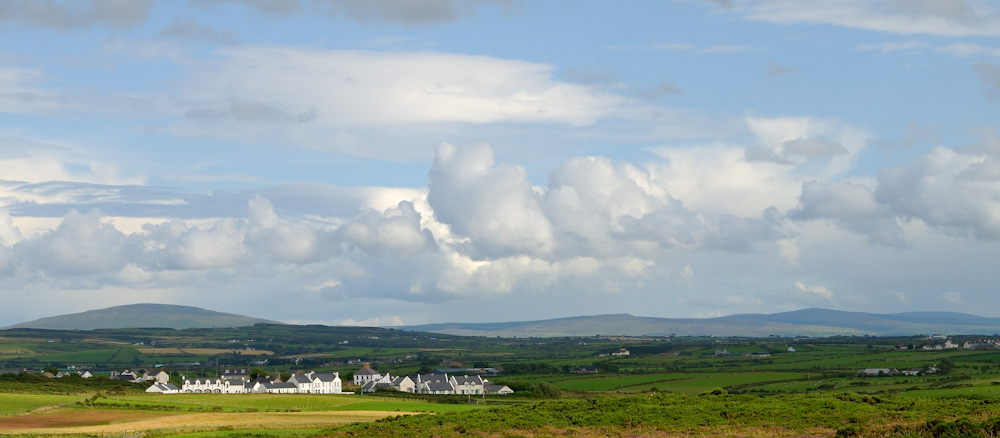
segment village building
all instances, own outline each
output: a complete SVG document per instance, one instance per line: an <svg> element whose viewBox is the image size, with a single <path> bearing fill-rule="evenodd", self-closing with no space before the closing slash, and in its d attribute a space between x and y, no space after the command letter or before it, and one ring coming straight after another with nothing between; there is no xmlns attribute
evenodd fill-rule
<svg viewBox="0 0 1000 438"><path fill-rule="evenodd" d="M379 380L383 378L382 374L375 370L371 369L370 364L368 363L364 363L361 369L354 373L353 381L355 385L362 386L369 382Z"/></svg>

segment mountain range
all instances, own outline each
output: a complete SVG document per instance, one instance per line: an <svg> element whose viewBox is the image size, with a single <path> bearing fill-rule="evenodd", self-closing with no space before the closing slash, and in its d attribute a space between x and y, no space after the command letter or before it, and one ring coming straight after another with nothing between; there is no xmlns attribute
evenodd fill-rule
<svg viewBox="0 0 1000 438"><path fill-rule="evenodd" d="M622 314L583 316L545 320L485 323L447 323L394 327L398 329L465 336L538 337L613 335L632 336L736 336L761 337L774 335L789 336L834 336L843 335L900 336L940 334L948 335L1000 333L1000 319L953 312L916 312L889 314L877 314L813 308L773 314L739 314L710 318L670 318L644 317ZM43 318L2 328L31 328L61 330L80 330L134 328L203 328L248 326L258 323L282 324L275 321L207 310L196 307L148 303L127 305L72 314Z"/></svg>
<svg viewBox="0 0 1000 438"><path fill-rule="evenodd" d="M197 328L232 327L248 326L260 323L282 324L278 322L235 314L212 311L189 306L144 303L119 306L64 315L48 317L0 328L0 329L23 328L30 328L60 330L80 330L134 328L171 328L176 329Z"/></svg>
<svg viewBox="0 0 1000 438"><path fill-rule="evenodd" d="M536 337L613 335L646 336L738 336L759 337L775 335L790 336L829 336L848 335L903 336L923 334L987 334L1000 333L1000 318L990 318L960 313L944 312L916 312L889 314L877 314L812 308L773 314L739 314L710 318L668 318L642 317L625 314L617 314L573 317L547 320L494 323L450 323L407 326L407 330L469 336Z"/></svg>

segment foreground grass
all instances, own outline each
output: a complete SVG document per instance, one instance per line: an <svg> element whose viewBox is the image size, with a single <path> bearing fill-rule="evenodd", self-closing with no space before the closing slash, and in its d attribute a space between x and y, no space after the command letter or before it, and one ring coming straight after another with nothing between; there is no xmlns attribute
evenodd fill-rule
<svg viewBox="0 0 1000 438"><path fill-rule="evenodd" d="M781 395L762 398L749 395L716 395L651 394L625 397L604 397L545 401L530 405L503 407L464 413L389 418L369 424L348 426L323 432L322 436L353 437L403 436L410 437L457 437L474 431L480 436L653 436L676 435L713 436L946 436L932 430L966 430L966 435L958 433L952 436L995 436L1000 432L1000 400L981 400L965 398L907 398L850 394L826 395Z"/></svg>

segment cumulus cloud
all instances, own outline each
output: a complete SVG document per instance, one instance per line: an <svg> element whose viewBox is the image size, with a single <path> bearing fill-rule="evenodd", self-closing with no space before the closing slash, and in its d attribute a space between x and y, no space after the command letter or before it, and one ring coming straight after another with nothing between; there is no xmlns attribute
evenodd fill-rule
<svg viewBox="0 0 1000 438"><path fill-rule="evenodd" d="M245 243L246 229L238 220L226 218L209 227L190 227L178 221L173 221L166 224L148 226L147 231L153 236L160 237L164 245L165 267L169 269L202 269L238 267L248 262L251 254Z"/></svg>
<svg viewBox="0 0 1000 438"><path fill-rule="evenodd" d="M125 266L126 260L121 250L126 237L112 225L101 221L103 214L97 209L83 214L75 210L70 210L56 229L34 238L23 240L14 245L14 255L27 266L59 274L78 275L115 273Z"/></svg>
<svg viewBox="0 0 1000 438"><path fill-rule="evenodd" d="M542 201L527 179L527 174L523 168L505 164L495 165L493 150L488 144L480 143L460 147L444 144L439 147L430 176L429 192L427 198L437 220L448 225L455 234L469 238L475 253L493 257L517 254L546 254L552 251L552 226L542 210Z"/></svg>
<svg viewBox="0 0 1000 438"><path fill-rule="evenodd" d="M649 172L628 163L613 163L609 158L595 157L580 157L568 161L550 174L545 199L545 213L566 245L578 244L583 247L576 250L588 250L598 254L607 254L630 250L618 239L625 230L622 219L627 217L637 219L654 210L669 208L679 208L678 202L670 197L665 188L653 180Z"/></svg>
<svg viewBox="0 0 1000 438"><path fill-rule="evenodd" d="M267 254L279 262L294 263L308 263L327 258L337 253L339 248L332 234L328 231L314 226L282 220L277 215L271 202L257 194L248 204L250 211L249 230L246 236L246 242L249 247L257 252Z"/></svg>
<svg viewBox="0 0 1000 438"><path fill-rule="evenodd" d="M799 207L789 213L789 217L795 220L808 220L825 219L832 220L840 227L867 237L869 242L882 245L898 247L907 246L902 230L898 225L891 209L877 201L873 192L866 187L848 182L824 182L812 181L803 184Z"/></svg>
<svg viewBox="0 0 1000 438"><path fill-rule="evenodd" d="M875 192L876 199L891 208L893 212L902 217L918 219L932 226L939 227L965 234L969 233L980 239L1000 240L1000 173L993 157L961 154L952 149L939 147L920 157L914 163L883 169L878 176L879 185Z"/></svg>
<svg viewBox="0 0 1000 438"><path fill-rule="evenodd" d="M421 228L421 215L416 210L412 202L402 201L395 207L387 209L383 212L371 211L365 213L339 228L339 234L344 241L355 246L366 254L379 257L402 257L419 254L434 247L433 235L427 230Z"/></svg>
<svg viewBox="0 0 1000 438"><path fill-rule="evenodd" d="M10 261L12 256L12 246L20 240L20 230L13 225L13 221L8 210L0 205L0 269L6 267Z"/></svg>

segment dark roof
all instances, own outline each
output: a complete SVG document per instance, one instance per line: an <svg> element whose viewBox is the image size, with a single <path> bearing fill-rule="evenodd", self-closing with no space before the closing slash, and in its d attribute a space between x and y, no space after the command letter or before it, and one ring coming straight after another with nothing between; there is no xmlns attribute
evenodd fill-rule
<svg viewBox="0 0 1000 438"><path fill-rule="evenodd" d="M373 369L369 368L363 368L354 373L354 375L379 375L381 374L377 371Z"/></svg>
<svg viewBox="0 0 1000 438"><path fill-rule="evenodd" d="M448 382L448 376L443 374L439 375L429 374L431 375L421 375L417 376L420 382Z"/></svg>
<svg viewBox="0 0 1000 438"><path fill-rule="evenodd" d="M454 391L454 387L448 382L428 382L427 386L428 390L433 391Z"/></svg>
<svg viewBox="0 0 1000 438"><path fill-rule="evenodd" d="M506 387L506 388L511 389L505 385L499 385L487 384L485 385L484 386L484 391L490 393L495 393Z"/></svg>
<svg viewBox="0 0 1000 438"><path fill-rule="evenodd" d="M477 375L473 376L453 376L453 377L458 385L465 384L474 384L476 385L483 384L483 381L481 377Z"/></svg>

